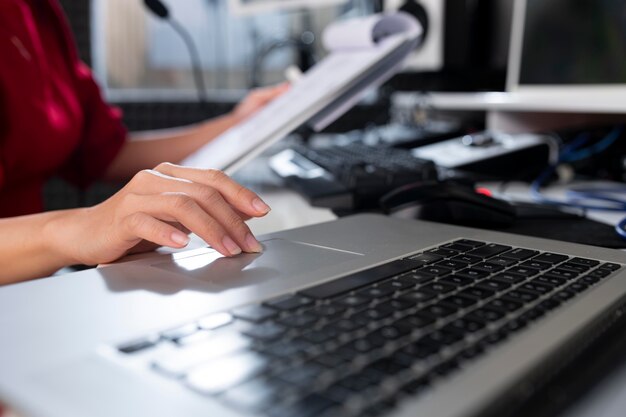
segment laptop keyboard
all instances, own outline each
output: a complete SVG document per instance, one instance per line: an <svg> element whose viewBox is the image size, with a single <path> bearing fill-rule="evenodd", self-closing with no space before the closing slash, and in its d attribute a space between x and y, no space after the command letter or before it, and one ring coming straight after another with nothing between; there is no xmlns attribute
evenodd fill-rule
<svg viewBox="0 0 626 417"><path fill-rule="evenodd" d="M274 417L291 416L344 415L374 416L384 414L405 398L413 398L487 351L622 268L619 264L467 239L460 239L417 254L271 300L204 317L197 321L116 347L119 351L130 356L159 346L168 348L151 357L149 366L164 377L176 379L198 393L216 398L228 406L255 414Z"/></svg>

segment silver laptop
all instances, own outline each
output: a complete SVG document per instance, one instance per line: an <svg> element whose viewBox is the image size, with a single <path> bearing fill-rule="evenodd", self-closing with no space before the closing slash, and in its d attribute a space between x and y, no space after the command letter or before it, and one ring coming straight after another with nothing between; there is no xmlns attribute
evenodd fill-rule
<svg viewBox="0 0 626 417"><path fill-rule="evenodd" d="M264 253L225 259L209 248L156 257L0 288L1 316L0 397L25 415L34 417L187 416L316 416L369 415L449 417L474 416L516 406L513 400L566 363L582 340L592 339L621 313L626 293L624 255L618 251L493 232L372 215L361 215L263 236Z"/></svg>

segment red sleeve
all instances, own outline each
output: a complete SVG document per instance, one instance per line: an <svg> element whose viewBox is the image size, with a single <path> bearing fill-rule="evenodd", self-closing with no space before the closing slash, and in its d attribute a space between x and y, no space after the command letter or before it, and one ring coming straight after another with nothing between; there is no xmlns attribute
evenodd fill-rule
<svg viewBox="0 0 626 417"><path fill-rule="evenodd" d="M75 74L75 86L83 113L83 121L80 145L61 170L61 175L69 181L81 187L85 187L101 178L122 147L127 137L127 131L122 122L122 115L119 109L108 105L103 99L100 88L94 79L90 70L84 63L80 61L74 39L62 9L56 1L52 0L48 2L56 15L60 30L65 43L68 62L72 63L71 71Z"/></svg>
<svg viewBox="0 0 626 417"><path fill-rule="evenodd" d="M69 181L81 187L85 187L102 177L106 170L117 155L125 142L127 137L127 131L122 122L122 115L119 109L108 105L103 99L100 89L87 66L79 60L76 65L76 71L78 95L82 106L84 116L82 134L80 145L62 169L62 176Z"/></svg>

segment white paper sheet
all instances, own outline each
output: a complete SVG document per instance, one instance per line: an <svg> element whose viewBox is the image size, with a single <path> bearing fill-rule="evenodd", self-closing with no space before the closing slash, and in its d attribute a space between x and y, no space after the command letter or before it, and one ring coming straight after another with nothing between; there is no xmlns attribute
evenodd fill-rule
<svg viewBox="0 0 626 417"><path fill-rule="evenodd" d="M395 13L342 22L331 26L325 32L325 41L331 52L326 58L311 69L285 93L247 120L232 128L197 151L183 161L183 165L197 167L222 169L231 174L245 162L257 155L273 143L287 135L304 123L314 118L314 128L323 128L353 106L368 87L378 85L395 73L408 53L417 44L421 31L419 24L407 14Z"/></svg>

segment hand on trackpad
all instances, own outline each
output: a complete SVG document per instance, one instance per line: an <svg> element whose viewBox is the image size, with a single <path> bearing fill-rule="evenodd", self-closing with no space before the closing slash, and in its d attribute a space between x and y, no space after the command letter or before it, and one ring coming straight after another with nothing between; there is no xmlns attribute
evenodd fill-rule
<svg viewBox="0 0 626 417"><path fill-rule="evenodd" d="M214 291L222 291L227 289L259 284L269 280L288 280L295 275L351 260L363 254L313 245L301 242L279 239L271 239L261 242L264 248L263 252L258 254L244 254L227 258L214 251L173 260L153 265L153 267L161 269L211 284L216 287Z"/></svg>

